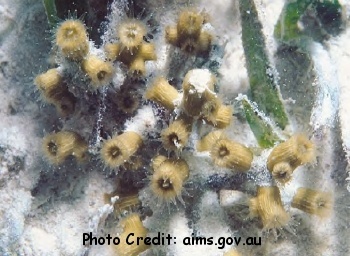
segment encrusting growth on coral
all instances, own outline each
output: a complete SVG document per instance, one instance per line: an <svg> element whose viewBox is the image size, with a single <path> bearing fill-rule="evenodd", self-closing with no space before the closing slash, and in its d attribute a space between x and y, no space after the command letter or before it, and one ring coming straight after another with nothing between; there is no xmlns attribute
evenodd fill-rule
<svg viewBox="0 0 350 256"><path fill-rule="evenodd" d="M126 65L132 74L137 74L144 75L146 71L145 68L145 61L157 60L157 57L155 51L154 44L145 42L144 38L147 32L146 25L140 21L136 19L128 19L119 25L118 33L119 43L110 43L106 44L105 49L108 58L112 61L120 61Z"/></svg>
<svg viewBox="0 0 350 256"><path fill-rule="evenodd" d="M181 105L182 110L188 115L192 117L198 117L204 120L215 127L220 128L225 128L231 123L232 117L232 111L231 107L223 105L214 91L214 87L216 82L216 79L214 75L206 69L193 69L188 72L185 77L182 84L183 92L183 96L182 100Z"/></svg>
<svg viewBox="0 0 350 256"><path fill-rule="evenodd" d="M333 201L332 194L330 193L320 191L301 187L303 188L299 188L293 198L291 206L299 209L310 214L316 215L322 218L328 217L331 213L333 206Z"/></svg>
<svg viewBox="0 0 350 256"><path fill-rule="evenodd" d="M252 217L258 217L262 220L263 228L266 229L281 228L287 224L290 218L284 208L282 203L279 189L275 186L265 187L257 187L257 197L250 199L249 205L250 215Z"/></svg>
<svg viewBox="0 0 350 256"><path fill-rule="evenodd" d="M151 189L156 196L163 201L167 202L171 201L173 202L177 197L180 198L181 196L181 192L183 187L183 183L188 179L189 173L189 168L185 160L181 159L166 159L162 162L163 158L158 158L153 165L155 167L154 172L151 178L151 183L150 185Z"/></svg>
<svg viewBox="0 0 350 256"><path fill-rule="evenodd" d="M315 157L315 151L313 143L309 140L303 135L294 135L288 140L276 146L272 151L267 160L267 167L274 177L274 178L282 183L284 183L290 180L292 172L299 166L314 161Z"/></svg>
<svg viewBox="0 0 350 256"><path fill-rule="evenodd" d="M121 221L121 226L123 227L123 231L120 236L120 245L114 246L119 256L136 256L148 249L150 246L141 241L139 244L136 240L139 237L144 239L147 235L148 230L144 227L139 215L137 214L132 214L127 217ZM130 233L134 233L134 236L127 238L130 234ZM129 242L134 242L131 244L127 244L127 240Z"/></svg>
<svg viewBox="0 0 350 256"><path fill-rule="evenodd" d="M88 37L85 26L81 20L75 19L70 19L61 23L57 29L56 34L56 43L65 58L75 61L81 61L87 54L89 50Z"/></svg>
<svg viewBox="0 0 350 256"><path fill-rule="evenodd" d="M71 131L61 131L56 133L52 133L45 136L43 140L43 148L45 155L49 161L53 164L57 165L62 163L69 156L73 156L80 162L86 161L87 155L88 146L87 144L80 135L75 132Z"/></svg>
<svg viewBox="0 0 350 256"><path fill-rule="evenodd" d="M215 80L216 82L215 76L205 69L195 69L189 71L186 75L183 81L182 85L183 91L182 108L187 115L194 117L199 116L203 112L205 113L204 105L210 102L215 102L210 105L215 109L213 111L217 110L218 107L214 90ZM207 106L208 109L211 106Z"/></svg>
<svg viewBox="0 0 350 256"><path fill-rule="evenodd" d="M135 132L131 131L127 131L119 135L115 136L108 140L106 140L101 149L101 158L106 166L111 168L115 168L121 165L125 162L129 160L131 156L135 154L140 147L142 145L143 141L141 136Z"/></svg>
<svg viewBox="0 0 350 256"><path fill-rule="evenodd" d="M205 30L203 26L207 21L207 17L203 14L194 10L185 10L180 13L176 26L167 26L165 32L166 32L165 37L168 43L180 48L184 51L188 53L195 54L201 54L209 52L212 40L212 36L209 32Z"/></svg>

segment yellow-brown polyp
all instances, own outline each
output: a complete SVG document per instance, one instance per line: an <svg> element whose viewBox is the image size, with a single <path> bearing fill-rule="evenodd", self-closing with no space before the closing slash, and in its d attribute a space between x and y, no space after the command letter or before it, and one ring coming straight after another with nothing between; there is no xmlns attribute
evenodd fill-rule
<svg viewBox="0 0 350 256"><path fill-rule="evenodd" d="M119 166L130 159L131 156L135 154L142 144L142 139L140 135L135 132L127 131L119 135L113 137L105 142L102 147L100 154L101 154L101 158L106 166L108 166L111 168L115 168Z"/></svg>
<svg viewBox="0 0 350 256"><path fill-rule="evenodd" d="M136 48L137 48L143 43L143 39L147 32L146 26L140 21L135 19L130 19L121 23L118 29L118 36L122 46L127 48L127 50L132 51Z"/></svg>
<svg viewBox="0 0 350 256"><path fill-rule="evenodd" d="M194 11L184 11L180 13L179 18L177 24L177 30L180 37L181 37L187 38L186 37L198 38L200 34L204 20L201 14Z"/></svg>
<svg viewBox="0 0 350 256"><path fill-rule="evenodd" d="M144 61L155 60L157 59L157 57L155 53L155 47L153 43L147 43L145 42L140 45L138 53L140 59L143 59Z"/></svg>
<svg viewBox="0 0 350 256"><path fill-rule="evenodd" d="M221 105L221 101L216 97L214 97L205 102L204 103L201 110L200 117L206 121L207 122L214 125L216 124L216 119L218 112L219 109Z"/></svg>
<svg viewBox="0 0 350 256"><path fill-rule="evenodd" d="M115 247L117 252L117 256L137 256L141 253L148 249L151 246L145 244L142 240L138 245L137 238L140 237L144 239L147 235L148 230L144 227L139 215L137 214L132 214L127 217L122 221L123 231L120 236L120 244ZM130 233L134 233L134 236L129 237ZM132 244L127 244L126 241L133 242Z"/></svg>
<svg viewBox="0 0 350 256"><path fill-rule="evenodd" d="M152 160L151 165L151 166L153 170L154 170L158 169L163 162L168 159L166 156L160 155L155 156Z"/></svg>
<svg viewBox="0 0 350 256"><path fill-rule="evenodd" d="M107 59L111 61L115 61L120 53L121 51L121 45L119 44L107 43L104 48L107 58Z"/></svg>
<svg viewBox="0 0 350 256"><path fill-rule="evenodd" d="M165 37L166 39L169 44L175 45L177 44L178 36L177 27L167 26L165 30Z"/></svg>
<svg viewBox="0 0 350 256"><path fill-rule="evenodd" d="M113 75L113 68L112 63L105 61L102 59L96 56L92 55L90 55L82 61L82 68L83 70L91 80L92 84L96 89L100 86L108 84L112 79Z"/></svg>
<svg viewBox="0 0 350 256"><path fill-rule="evenodd" d="M221 129L223 129L230 125L230 124L232 120L232 106L220 105L217 110L213 115L211 119L206 119L206 121L213 125L215 127Z"/></svg>
<svg viewBox="0 0 350 256"><path fill-rule="evenodd" d="M65 21L57 28L56 35L56 43L60 49L63 55L67 58L74 61L81 61L87 54L89 50L88 39L86 29L83 23L79 20L70 19Z"/></svg>
<svg viewBox="0 0 350 256"><path fill-rule="evenodd" d="M37 75L35 79L34 78L34 83L38 88L44 96L45 98L49 99L53 97L57 92L57 91L61 91L62 81L62 77L59 73L57 69L53 68L54 69L50 69L44 73Z"/></svg>
<svg viewBox="0 0 350 256"><path fill-rule="evenodd" d="M255 217L258 215L262 222L264 230L265 229L281 228L287 224L290 218L289 216L283 207L280 194L278 187L274 186L268 187L257 187L257 197L250 200L249 209L250 207L251 217Z"/></svg>
<svg viewBox="0 0 350 256"><path fill-rule="evenodd" d="M145 74L146 70L145 68L145 64L144 60L140 57L137 58L136 58L130 63L129 67L129 71L134 74L141 74L141 75Z"/></svg>
<svg viewBox="0 0 350 256"><path fill-rule="evenodd" d="M207 22L207 17L204 17L204 15L194 10L186 10L180 13L176 26L170 26L166 27L165 39L168 43L180 48L185 52L197 54L198 53L206 53L209 51L212 39L212 35L206 31L203 30L203 24Z"/></svg>
<svg viewBox="0 0 350 256"><path fill-rule="evenodd" d="M209 133L202 138L197 143L196 148L198 152L208 151L211 150L211 149L218 140L222 139L226 139L226 136L222 130L217 130Z"/></svg>
<svg viewBox="0 0 350 256"><path fill-rule="evenodd" d="M55 105L56 109L61 117L65 117L73 113L75 108L75 102L76 100L72 93L69 92L67 86L63 82L63 80L57 69L50 69L44 73L40 74L35 78L34 83L40 91L45 100L49 103Z"/></svg>
<svg viewBox="0 0 350 256"><path fill-rule="evenodd" d="M212 35L209 33L205 31L202 31L197 41L197 46L196 44L197 49L195 49L199 52L205 52L209 51L211 44L212 39Z"/></svg>
<svg viewBox="0 0 350 256"><path fill-rule="evenodd" d="M277 163L284 162L289 163L293 171L299 166L303 164L308 163L313 161L315 157L315 151L313 143L304 136L302 135L294 135L288 140L276 146L272 151L267 160L267 166L269 171L272 172L274 167Z"/></svg>
<svg viewBox="0 0 350 256"><path fill-rule="evenodd" d="M143 39L147 32L146 26L142 22L135 19L130 19L120 24L118 31L119 43L112 43L106 44L105 49L108 58L113 61L117 60L125 64L128 68L131 73L135 74L144 75L146 71L145 68L145 61L149 61L158 59L155 52L154 44L145 42Z"/></svg>
<svg viewBox="0 0 350 256"><path fill-rule="evenodd" d="M151 180L151 184L150 186L153 192L157 197L166 202L170 201L174 201L175 199L181 195L183 184L187 179L189 174L189 168L187 164L184 160L180 159L173 160L171 159L167 159L160 164L156 170L155 168Z"/></svg>
<svg viewBox="0 0 350 256"><path fill-rule="evenodd" d="M69 155L75 156L78 161L82 161L86 160L87 153L88 147L86 143L80 135L72 131L61 131L56 133L52 133L45 136L43 140L43 148L45 155L51 163L57 165L62 163Z"/></svg>
<svg viewBox="0 0 350 256"><path fill-rule="evenodd" d="M190 135L192 124L190 120L186 120L186 118L179 118L171 123L168 128L164 129L161 134L162 142L165 149L170 150L177 151L181 150L187 145L188 139Z"/></svg>
<svg viewBox="0 0 350 256"><path fill-rule="evenodd" d="M291 180L292 176L293 170L289 163L287 162L280 162L276 164L275 164L271 173L274 178L274 179L283 184L284 184Z"/></svg>
<svg viewBox="0 0 350 256"><path fill-rule="evenodd" d="M247 171L250 169L253 158L252 152L246 147L236 142L226 139L220 139L215 143L210 150L210 155L215 164L219 166L236 170L241 171Z"/></svg>
<svg viewBox="0 0 350 256"><path fill-rule="evenodd" d="M169 110L174 110L176 101L179 97L179 93L178 92L174 87L170 85L166 79L162 77L158 77L155 81L151 87L147 89L145 96L147 100L148 99L154 101Z"/></svg>
<svg viewBox="0 0 350 256"><path fill-rule="evenodd" d="M291 206L299 209L310 214L316 215L322 218L328 217L331 213L333 206L333 201L332 194L320 191L307 188L299 188L293 198Z"/></svg>

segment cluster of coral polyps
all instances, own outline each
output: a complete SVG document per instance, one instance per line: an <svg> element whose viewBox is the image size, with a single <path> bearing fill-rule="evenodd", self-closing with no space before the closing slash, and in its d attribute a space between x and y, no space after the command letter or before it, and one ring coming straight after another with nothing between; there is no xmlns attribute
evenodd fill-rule
<svg viewBox="0 0 350 256"><path fill-rule="evenodd" d="M154 101L171 111L178 112L178 118L171 123L167 128L163 130L161 134L163 145L166 149L174 151L183 149L186 145L192 129L192 124L196 119L200 119L207 123L219 128L225 128L231 123L232 117L232 106L227 106L222 104L219 98L214 91L215 77L206 69L195 69L189 71L184 78L182 86L184 92L181 94L163 78L158 78L150 88L146 92L146 98Z"/></svg>
<svg viewBox="0 0 350 256"><path fill-rule="evenodd" d="M314 161L315 156L314 147L313 143L306 138L305 136L301 135L295 135L288 140L282 143L275 147L269 156L267 160L267 169L271 172L273 176L278 182L285 183L291 180L293 171L299 166Z"/></svg>
<svg viewBox="0 0 350 256"><path fill-rule="evenodd" d="M211 45L212 38L212 34L206 30L206 24L208 24L208 15L198 12L194 10L188 10L180 13L176 26L170 26L166 27L166 35L165 35L167 42L171 44L180 48L186 52L191 53L203 54L208 52Z"/></svg>
<svg viewBox="0 0 350 256"><path fill-rule="evenodd" d="M140 108L141 97L133 94L139 93L142 89L131 90L135 84L144 86L146 70L145 62L157 60L155 45L147 40L148 26L143 22L132 17L120 21L114 33L115 38L111 38L99 49L89 40L87 29L80 19L69 19L59 24L55 32L54 48L56 52L55 67L37 76L34 81L45 102L54 105L62 121L77 120L74 130L63 122L63 129L47 135L43 141L43 150L48 161L54 165L61 165L71 156L75 157L79 163L88 162L92 153L100 159L107 168L128 170L140 168L136 155L139 150L147 141L152 133L161 137L162 144L165 150L179 152L186 146L194 121L200 119L218 128L224 128L230 124L232 115L232 107L223 105L214 91L215 76L205 69L197 69L188 72L183 83L183 93L179 92L163 78L159 78L145 93L145 99ZM179 16L175 31L171 28L166 28L165 38L170 43L177 41L173 45L193 54L210 52L212 35L203 28L209 17L195 10L185 10ZM172 157L167 159L154 170L151 188L157 196L168 201L180 196L183 182L188 178L189 169L185 161ZM87 112L84 108L93 109L100 99L105 106L97 106L101 109L110 103L115 103L121 112L128 115L138 110L133 119L124 121L125 129L106 127L107 133L114 135L110 138L100 136L103 125L96 126L101 120L94 121L86 116ZM168 119L172 116L176 116L175 120L165 129L156 126L160 118L155 115L159 108L168 110ZM92 127L84 127L85 131L90 128L92 133L97 132L97 152L96 145L91 145L91 136L77 134L81 127L76 126L81 122ZM124 72L120 67L125 67L127 71L121 75L125 78L117 87L112 80L118 76L117 71ZM162 105L155 107L147 101L149 98ZM108 113L105 121L111 123L113 114ZM180 166L183 172L180 176L174 170ZM171 41L168 34L169 29L173 31ZM115 87L109 90L111 83Z"/></svg>
<svg viewBox="0 0 350 256"><path fill-rule="evenodd" d="M146 168L150 170L150 189L160 201L173 202L181 197L184 183L189 179L191 169L180 153L186 149L192 133L196 132L193 128L194 124L205 123L213 130L196 141L196 147L193 151L209 153L213 163L218 166L237 171L246 172L251 169L254 156L249 148L229 138L224 129L230 125L233 111L232 106L225 105L215 91L216 77L207 69L190 69L182 80L182 91L171 85L165 77L157 77L143 92L145 101L141 105L138 96L127 86L133 76L134 83L143 85L147 82L141 78L147 73L145 62L157 60L155 45L146 41L147 26L137 19L127 19L121 22L117 30L117 42L107 43L99 50L89 40L85 25L79 20L71 19L61 23L57 29L55 43L58 50L58 67L50 69L35 78L35 83L45 101L55 106L58 113L64 120L85 118L91 133L98 133L97 151L93 150L89 138L69 129L52 133L44 137L43 148L46 156L50 163L56 165L62 164L68 157L74 157L80 162L88 161L89 152L100 158L104 165L114 170L134 171ZM210 52L212 36L206 29L207 15L191 10L186 10L180 14L177 25L165 28L165 36L168 43L189 53L201 54ZM278 145L273 149L267 160L267 168L278 183L282 185L291 180L293 171L299 166L313 161L314 155L313 145L305 136L297 135ZM262 186L257 188L257 196L247 201L251 217L259 217L265 229L278 228L286 225L290 217L283 206L278 186ZM87 103L88 100L102 97L100 109L106 109L106 105L115 102L121 111L128 116L138 110L132 118L123 122L125 128L105 127L113 137L102 140L102 125L96 128L95 124L101 122L100 118L95 122L83 115L89 113L77 108L96 105L96 101ZM291 206L322 217L328 215L332 206L331 194L304 188L299 188ZM106 200L109 204L113 196L118 195L119 199L114 204L116 216L139 207L142 203L138 197L138 190L125 193L115 192L106 195ZM112 97L108 89L111 82L116 76L115 62L121 63L128 71L118 93ZM147 233L138 215L131 215L124 220L124 231L121 236L132 230L143 238ZM122 255L136 255L148 247L123 247L128 253L118 252ZM146 143L147 149L148 163L137 155ZM159 141L156 150L147 143L154 138ZM114 124L113 114L107 116L107 122ZM112 98L108 104L104 102L108 96ZM81 82L73 82L77 75ZM166 121L159 125L164 117ZM235 255L234 251L226 255Z"/></svg>
<svg viewBox="0 0 350 256"><path fill-rule="evenodd" d="M140 21L133 19L129 19L131 20L124 21L120 26L118 30L118 36L120 41L117 43L109 43L105 46L105 50L107 54L108 59L112 61L120 61L126 65L131 73L134 73L144 75L146 71L145 66L145 61L149 61L158 59L155 53L154 44L145 42L144 38L147 32L146 26Z"/></svg>
<svg viewBox="0 0 350 256"><path fill-rule="evenodd" d="M263 186L257 188L257 196L249 200L250 218L259 217L262 222L263 228L267 230L271 229L284 227L288 224L290 217L283 206L279 189L277 186ZM298 189L292 200L291 206L313 215L316 215L322 218L328 217L331 213L333 205L332 195L329 193L302 187Z"/></svg>

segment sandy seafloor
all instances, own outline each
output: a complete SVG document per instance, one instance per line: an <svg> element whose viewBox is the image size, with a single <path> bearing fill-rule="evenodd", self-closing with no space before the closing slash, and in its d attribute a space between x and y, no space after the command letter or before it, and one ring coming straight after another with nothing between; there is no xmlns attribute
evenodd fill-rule
<svg viewBox="0 0 350 256"><path fill-rule="evenodd" d="M144 225L154 234L159 231L176 236L179 241L194 231L203 236L216 238L222 236L262 236L262 246L242 246L238 248L242 255L323 255L335 256L350 255L350 200L347 177L350 143L350 120L348 113L350 94L350 30L348 24L350 9L350 1L343 0L346 27L339 36L331 38L323 44L310 43L309 49L313 63L297 54L284 56L277 52L277 46L272 35L274 25L284 4L283 0L255 0L264 29L269 56L279 73L279 85L291 123L286 132L290 133L301 132L307 134L317 147L317 160L315 164L299 167L290 183L281 188L282 200L292 217L289 226L276 234L261 231L257 220L246 219L242 212L221 207L217 191L221 189L237 189L253 195L256 185L267 185L266 176L256 171L262 166L267 153L254 161L250 175L244 178L238 177L231 182L224 182L232 175L231 171L215 167L207 157L199 155L192 151L184 151L183 156L189 164L191 172L187 192L190 196L185 196L186 208L179 204L175 206L158 205L147 187L139 193L143 203L153 209L153 215L144 221ZM0 0L0 255L50 256L87 255L116 255L112 246L82 246L82 233L91 231L98 235L121 232L117 221L107 217L112 207L104 202L103 195L115 190L115 183L100 163L86 167L69 164L62 167L53 167L44 159L41 146L42 137L65 121L58 119L53 107L44 103L33 83L34 76L47 69L52 37L49 31L42 1L36 0ZM239 93L246 93L249 85L240 33L241 28L237 1L222 0L212 1L192 1L200 9L204 8L212 17L212 22L217 42L224 51L221 58L219 95L225 103L233 102ZM334 210L329 218L321 219L290 207L290 201L297 188L302 186L332 192L334 196ZM220 249L213 245L185 246L180 243L167 246L155 246L142 255L206 255L210 256L223 255L231 246ZM174 23L176 15L184 1L149 1L149 6L161 26ZM236 119L227 131L231 137L251 148L256 148L257 142L245 121ZM158 58L156 65L149 65L149 72L162 73L166 69L167 53L168 49L161 38L155 38ZM192 145L199 138L192 136ZM201 189L198 184L210 184ZM237 184L241 179L245 180L244 184Z"/></svg>

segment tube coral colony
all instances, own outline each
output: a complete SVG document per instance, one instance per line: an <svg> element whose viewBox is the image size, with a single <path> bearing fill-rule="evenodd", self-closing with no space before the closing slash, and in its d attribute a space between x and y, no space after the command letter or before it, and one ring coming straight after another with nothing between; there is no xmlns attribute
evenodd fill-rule
<svg viewBox="0 0 350 256"><path fill-rule="evenodd" d="M114 212L123 231L119 236L98 237L92 232L82 234L84 245L102 244L117 245L115 249L120 255L137 255L153 245L165 245L176 244L176 237L158 231L157 236L148 236L149 232L143 223L147 216L142 209L147 206L139 196L142 189L148 191L150 197L157 199L159 203L170 204L180 200L184 205L189 204L182 197L187 182L192 180L190 158L209 156L211 165L238 173L249 174L256 162L263 158L263 167L270 179L268 185L256 185L256 196L247 201L251 218L258 217L264 230L287 227L291 218L282 201L280 190L293 179L294 173L300 166L316 162L316 148L310 138L303 134L293 134L287 131L271 143L267 134L276 132L270 130L258 138L261 116L254 116L258 111L253 99L244 98L242 107L246 112L248 122L258 140L264 139L260 152L232 138L233 118L242 110L234 109L232 102L227 103L217 89L221 85L216 70L208 65L199 66L194 64L173 76L152 66L159 58L158 45L152 42L151 22L123 14L114 25L113 32L103 38L102 46L98 48L89 37L87 28L83 21L73 18L60 22L55 30L54 46L56 57L56 66L40 74L33 81L41 94L43 101L54 106L63 123L61 130L48 133L43 140L43 152L48 162L55 167L76 160L78 165L101 163L96 165L115 172L120 187L110 194L106 191L105 201L114 206ZM186 8L178 12L176 24L160 27L165 45L178 55L210 62L217 48L209 14L195 8ZM324 217L330 214L333 202L331 193L304 188L298 188L291 206L312 214ZM265 113L274 117L283 117L281 121L264 129L276 128L277 134L289 123L280 99L279 91L269 88L268 93L278 104L280 113ZM261 109L268 111L275 106L263 107L264 90L251 93L258 98ZM251 56L249 45L245 44L246 58ZM88 111L98 109L98 119ZM130 174L129 179L123 180L123 173ZM243 40L247 32L243 21ZM244 3L239 5L244 9L249 1ZM147 186L142 183L145 179L149 181ZM75 119L77 124L69 126ZM205 133L199 130L205 126ZM252 14L244 17L250 19Z"/></svg>

